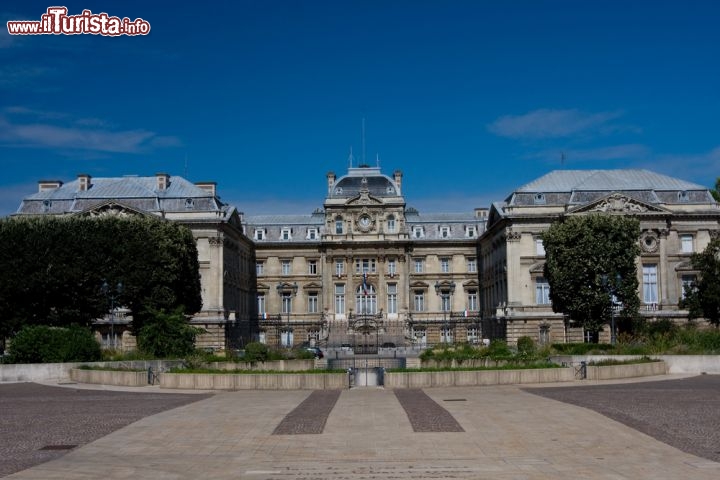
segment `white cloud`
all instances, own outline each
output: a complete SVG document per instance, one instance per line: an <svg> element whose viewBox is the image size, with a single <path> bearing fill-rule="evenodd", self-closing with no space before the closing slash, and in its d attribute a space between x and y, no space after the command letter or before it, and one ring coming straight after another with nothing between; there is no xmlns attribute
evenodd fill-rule
<svg viewBox="0 0 720 480"><path fill-rule="evenodd" d="M37 183L27 183L5 186L0 189L0 218L16 212L23 198L37 191Z"/></svg>
<svg viewBox="0 0 720 480"><path fill-rule="evenodd" d="M567 137L592 131L600 131L604 133L621 127L613 126L610 121L622 116L622 112L616 111L593 113L588 113L573 109L560 110L546 109L540 109L521 115L504 115L487 126L489 131L499 136L521 139L542 139Z"/></svg>
<svg viewBox="0 0 720 480"><path fill-rule="evenodd" d="M74 118L68 114L35 110L24 107L16 106L4 109L7 115L0 115L0 142L6 146L41 148L51 148L79 151L123 153L142 153L157 148L181 146L182 142L176 137L159 135L155 132L141 129L131 130L118 130L107 128L107 122L93 118ZM14 117L22 117L20 121L16 121Z"/></svg>

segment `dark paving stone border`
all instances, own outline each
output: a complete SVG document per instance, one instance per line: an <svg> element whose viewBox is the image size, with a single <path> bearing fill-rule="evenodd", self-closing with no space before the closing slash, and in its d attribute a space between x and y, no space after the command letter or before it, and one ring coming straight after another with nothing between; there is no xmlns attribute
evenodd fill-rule
<svg viewBox="0 0 720 480"><path fill-rule="evenodd" d="M451 414L444 408L429 397L425 392L420 389L395 389L394 392L396 397L405 411L412 426L415 432L464 432L464 430Z"/></svg>
<svg viewBox="0 0 720 480"><path fill-rule="evenodd" d="M720 375L703 375L684 379L622 384L550 388L525 388L524 391L590 409L648 435L662 442L688 453L720 463Z"/></svg>
<svg viewBox="0 0 720 480"><path fill-rule="evenodd" d="M273 432L273 435L322 434L328 418L340 395L341 390L318 390L312 392L308 397L287 415L283 419Z"/></svg>
<svg viewBox="0 0 720 480"><path fill-rule="evenodd" d="M31 383L0 384L0 478L62 456L77 446L82 446L145 417L207 398L212 395L198 394L151 393L92 390L48 386Z"/></svg>

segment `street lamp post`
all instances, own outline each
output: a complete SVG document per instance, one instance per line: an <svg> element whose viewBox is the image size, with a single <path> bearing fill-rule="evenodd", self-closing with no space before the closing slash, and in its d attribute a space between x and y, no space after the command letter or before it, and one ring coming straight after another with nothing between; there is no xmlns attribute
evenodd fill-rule
<svg viewBox="0 0 720 480"><path fill-rule="evenodd" d="M276 288L281 299L281 313L283 309L288 310L287 311L288 316L287 333L286 340L287 338L287 346L291 348L291 342L290 338L291 330L290 324L291 306L291 300L288 300L287 308L285 309L284 298L286 291L289 298L292 293L292 296L296 296L298 288L297 282L291 284L285 283L279 283Z"/></svg>
<svg viewBox="0 0 720 480"><path fill-rule="evenodd" d="M121 295L123 290L123 286L122 282L118 282L114 290L109 285L106 280L103 280L103 285L102 283L101 289L110 305L110 316L111 330L110 334L112 341L112 347L114 350L117 346L116 338L114 332L115 308L115 301L117 296Z"/></svg>
<svg viewBox="0 0 720 480"><path fill-rule="evenodd" d="M450 300L453 293L455 289L455 282L450 282L446 284L440 284L440 282L436 282L435 287L436 294L440 296L441 300L441 307L443 311L443 315L445 338L445 343L450 343L446 340L448 340L448 335L447 312L450 307ZM447 304L445 303L447 298Z"/></svg>
<svg viewBox="0 0 720 480"><path fill-rule="evenodd" d="M609 281L607 273L601 276L601 283L606 290L610 298L610 308L611 330L611 345L614 346L616 345L616 336L615 317L614 312L615 302L614 300L615 294L621 283L622 279L621 275L618 273L615 278L615 285L612 285Z"/></svg>

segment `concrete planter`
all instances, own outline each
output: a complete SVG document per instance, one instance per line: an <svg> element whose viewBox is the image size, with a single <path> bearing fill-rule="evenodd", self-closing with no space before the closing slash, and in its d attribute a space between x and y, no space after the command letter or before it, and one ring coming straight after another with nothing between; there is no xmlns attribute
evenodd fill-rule
<svg viewBox="0 0 720 480"><path fill-rule="evenodd" d="M140 387L148 385L148 377L147 372L121 371L101 370L90 370L74 368L70 370L70 376L71 380L81 383L121 386Z"/></svg>
<svg viewBox="0 0 720 480"><path fill-rule="evenodd" d="M667 366L663 361L656 362L621 365L597 366L587 366L587 380L604 380L662 375L667 374Z"/></svg>
<svg viewBox="0 0 720 480"><path fill-rule="evenodd" d="M260 373L254 374L196 374L174 373L162 373L160 377L160 387L170 389L234 390L247 390L251 389L268 390L341 389L347 387L347 375L343 373L309 374L264 374Z"/></svg>
<svg viewBox="0 0 720 480"><path fill-rule="evenodd" d="M546 369L491 370L474 370L466 371L460 370L432 372L386 372L385 377L385 388L415 388L461 386L475 386L509 384L521 384L559 382L568 382L574 380L574 368L550 368Z"/></svg>
<svg viewBox="0 0 720 480"><path fill-rule="evenodd" d="M274 371L302 371L313 370L315 367L315 360L311 359L295 359L291 360L282 360L252 363L246 362L215 362L208 364L209 368L217 370L229 371L233 370Z"/></svg>

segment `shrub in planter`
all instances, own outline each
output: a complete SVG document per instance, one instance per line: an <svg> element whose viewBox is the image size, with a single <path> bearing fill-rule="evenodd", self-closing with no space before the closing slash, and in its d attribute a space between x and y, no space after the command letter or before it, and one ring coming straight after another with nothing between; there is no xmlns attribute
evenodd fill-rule
<svg viewBox="0 0 720 480"><path fill-rule="evenodd" d="M9 350L10 360L15 363L50 363L84 361L95 361L101 358L100 346L89 329L78 326L63 328L38 325L24 327L13 339Z"/></svg>

